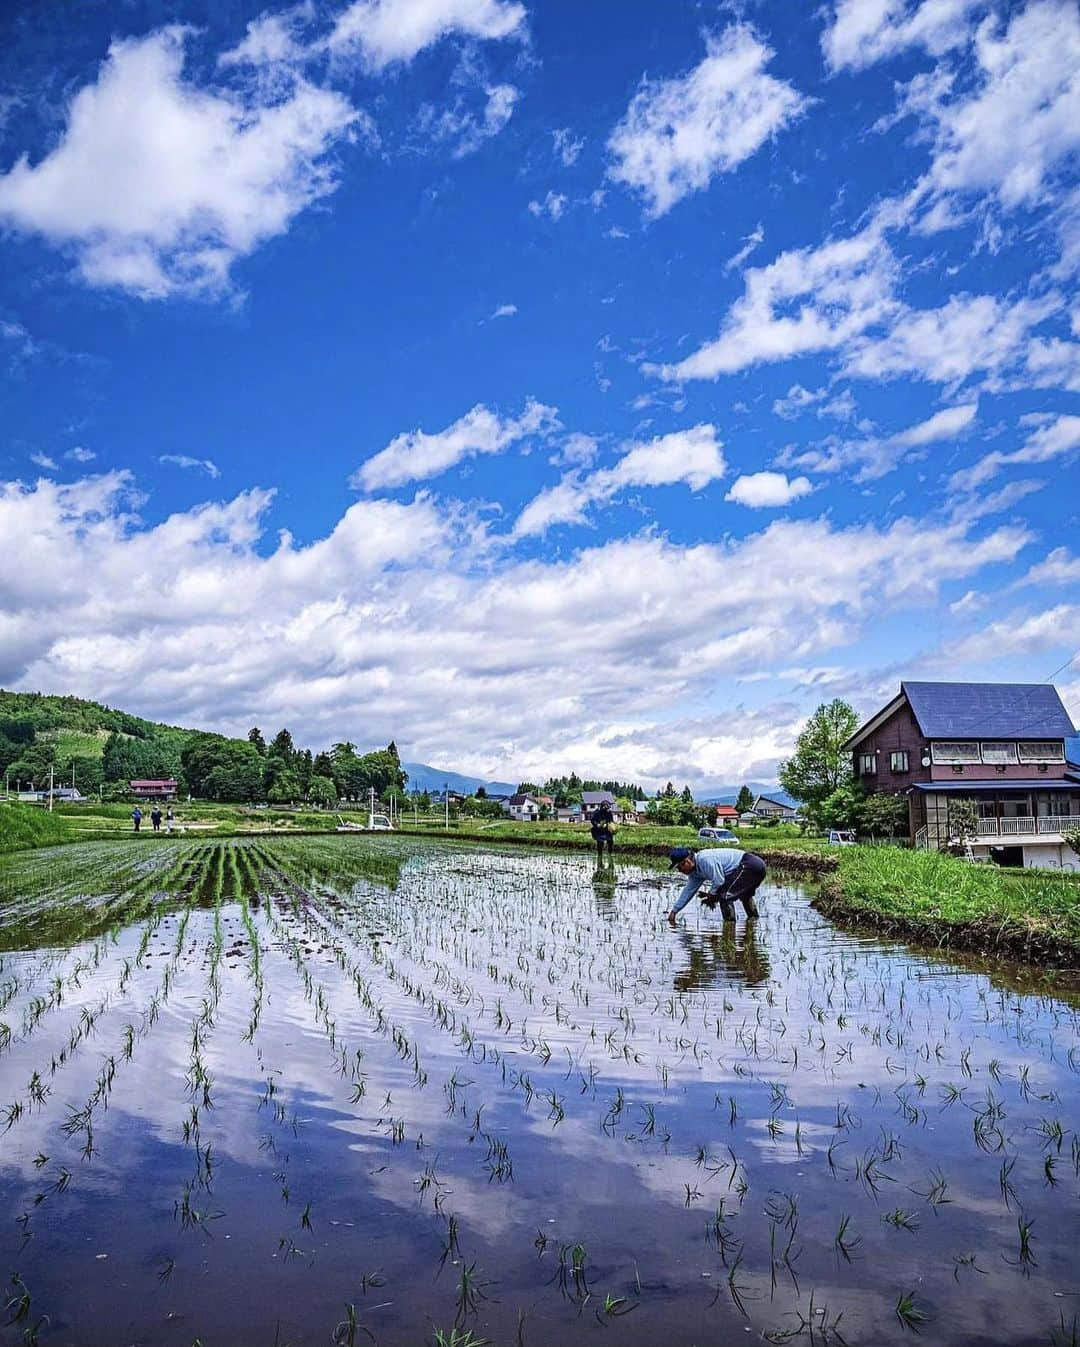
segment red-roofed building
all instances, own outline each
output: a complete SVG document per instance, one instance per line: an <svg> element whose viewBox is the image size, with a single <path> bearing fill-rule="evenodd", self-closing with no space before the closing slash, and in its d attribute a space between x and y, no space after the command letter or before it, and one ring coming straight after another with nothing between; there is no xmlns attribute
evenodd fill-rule
<svg viewBox="0 0 1080 1347"><path fill-rule="evenodd" d="M145 779L129 781L131 793L139 799L148 800L175 800L178 793L178 783L173 779Z"/></svg>

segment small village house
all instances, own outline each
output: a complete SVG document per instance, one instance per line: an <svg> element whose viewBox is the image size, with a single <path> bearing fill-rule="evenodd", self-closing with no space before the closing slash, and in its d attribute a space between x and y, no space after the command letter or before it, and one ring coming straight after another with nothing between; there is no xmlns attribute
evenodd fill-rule
<svg viewBox="0 0 1080 1347"><path fill-rule="evenodd" d="M1063 830L1080 827L1080 772L1068 763L1065 744L1076 732L1055 688L1046 684L904 682L897 696L861 726L843 747L852 754L854 773L867 792L903 793L908 799L910 841L919 849L941 850L955 840L956 801L970 801L977 813L976 834L970 840L974 856L1004 865L1080 870L1080 858L1064 843Z"/></svg>
<svg viewBox="0 0 1080 1347"><path fill-rule="evenodd" d="M593 814L604 804L608 805L614 814L617 810L617 801L612 792L604 790L582 792L582 810L587 822L591 819Z"/></svg>
<svg viewBox="0 0 1080 1347"><path fill-rule="evenodd" d="M751 812L755 819L775 818L784 821L795 821L797 817L797 809L793 806L781 801L759 794L754 802Z"/></svg>
<svg viewBox="0 0 1080 1347"><path fill-rule="evenodd" d="M721 804L716 806L716 826L725 827L729 828L737 824L739 817L738 810L732 805Z"/></svg>
<svg viewBox="0 0 1080 1347"><path fill-rule="evenodd" d="M171 801L177 799L178 789L178 783L172 779L139 779L129 781L130 792L137 799L143 801Z"/></svg>
<svg viewBox="0 0 1080 1347"><path fill-rule="evenodd" d="M541 808L540 803L530 794L518 793L511 796L501 804L502 811L515 821L535 822L539 819Z"/></svg>

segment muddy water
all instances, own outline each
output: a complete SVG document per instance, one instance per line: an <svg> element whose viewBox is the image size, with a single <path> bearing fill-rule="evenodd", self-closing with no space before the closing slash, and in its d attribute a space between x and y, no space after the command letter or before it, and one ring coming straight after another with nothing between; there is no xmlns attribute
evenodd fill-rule
<svg viewBox="0 0 1080 1347"><path fill-rule="evenodd" d="M671 881L632 864L597 876L588 857L479 851L354 837L259 844L167 843L157 852L112 844L9 860L0 871L0 1037L0 1274L12 1303L0 1339L93 1347L358 1343L554 1344L889 1343L911 1336L943 1344L1068 1342L1079 1304L1080 1056L1076 1002L1038 989L1029 971L983 970L835 929L815 913L803 888L776 882L760 891L761 920L733 932L693 904L677 933L662 924Z"/></svg>

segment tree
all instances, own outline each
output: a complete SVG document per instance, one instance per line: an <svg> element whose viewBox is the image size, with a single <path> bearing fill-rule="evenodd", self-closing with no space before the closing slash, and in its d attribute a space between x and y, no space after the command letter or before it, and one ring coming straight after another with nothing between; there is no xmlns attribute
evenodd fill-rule
<svg viewBox="0 0 1080 1347"><path fill-rule="evenodd" d="M907 832L909 811L907 798L903 795L879 792L872 794L865 799L857 811L860 827L874 837L881 836L892 839Z"/></svg>
<svg viewBox="0 0 1080 1347"><path fill-rule="evenodd" d="M419 811L426 813L432 809L432 802L430 794L426 789L420 793L417 802L417 807Z"/></svg>
<svg viewBox="0 0 1080 1347"><path fill-rule="evenodd" d="M290 770L286 769L278 773L267 793L267 798L271 803L280 804L289 804L300 798L303 793L301 784L296 774Z"/></svg>
<svg viewBox="0 0 1080 1347"><path fill-rule="evenodd" d="M1080 856L1080 828L1070 828L1063 831L1063 837L1066 844L1072 849L1074 853Z"/></svg>
<svg viewBox="0 0 1080 1347"><path fill-rule="evenodd" d="M267 747L261 731L258 726L254 726L248 733L247 739L256 749L260 754L266 755Z"/></svg>
<svg viewBox="0 0 1080 1347"><path fill-rule="evenodd" d="M816 708L797 738L793 756L780 765L778 776L780 784L788 793L812 808L821 803L836 790L852 780L851 756L842 747L859 726L859 719L853 708L840 698Z"/></svg>
<svg viewBox="0 0 1080 1347"><path fill-rule="evenodd" d="M749 812L753 809L754 801L754 796L749 787L744 784L740 789L735 804L736 810L741 814Z"/></svg>
<svg viewBox="0 0 1080 1347"><path fill-rule="evenodd" d="M309 783L307 795L311 803L321 807L331 807L336 803L337 797L336 789L332 778L328 776L313 774Z"/></svg>
<svg viewBox="0 0 1080 1347"><path fill-rule="evenodd" d="M963 842L977 835L979 816L978 808L974 800L964 798L951 798L948 802L948 826L951 840L956 839Z"/></svg>
<svg viewBox="0 0 1080 1347"><path fill-rule="evenodd" d="M487 789L482 785L480 785L475 792L476 799L481 800L487 800Z"/></svg>
<svg viewBox="0 0 1080 1347"><path fill-rule="evenodd" d="M812 807L813 817L818 826L828 829L850 829L856 827L864 804L863 793L853 780L840 785Z"/></svg>

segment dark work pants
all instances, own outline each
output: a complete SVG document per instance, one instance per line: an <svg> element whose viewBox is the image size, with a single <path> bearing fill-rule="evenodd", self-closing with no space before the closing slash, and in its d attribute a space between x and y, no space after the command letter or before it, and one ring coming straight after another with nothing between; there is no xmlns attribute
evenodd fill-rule
<svg viewBox="0 0 1080 1347"><path fill-rule="evenodd" d="M605 847L606 845L608 857L613 857L613 834L605 830L599 830L593 833L593 837L596 843L599 862L603 860Z"/></svg>
<svg viewBox="0 0 1080 1347"><path fill-rule="evenodd" d="M764 861L756 854L746 853L733 878L718 897L724 921L735 921L735 903L741 901L748 918L754 918L759 915L754 898L754 894L765 878L766 868Z"/></svg>

